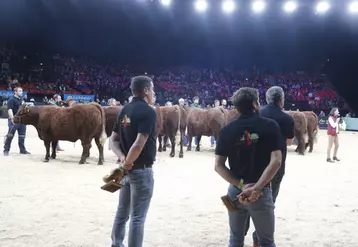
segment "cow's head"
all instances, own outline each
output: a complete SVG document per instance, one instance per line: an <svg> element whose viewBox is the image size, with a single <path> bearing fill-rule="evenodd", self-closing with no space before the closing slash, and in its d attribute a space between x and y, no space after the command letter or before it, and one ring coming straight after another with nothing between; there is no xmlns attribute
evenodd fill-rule
<svg viewBox="0 0 358 247"><path fill-rule="evenodd" d="M32 107L27 105L21 105L13 120L15 124L32 124L33 120L34 120L32 114Z"/></svg>

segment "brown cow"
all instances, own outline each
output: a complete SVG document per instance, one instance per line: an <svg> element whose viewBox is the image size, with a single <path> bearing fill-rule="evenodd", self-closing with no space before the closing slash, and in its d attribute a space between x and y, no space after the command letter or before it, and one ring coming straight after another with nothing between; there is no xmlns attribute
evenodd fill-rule
<svg viewBox="0 0 358 247"><path fill-rule="evenodd" d="M318 131L318 116L312 111L304 111L302 112L305 116L307 121L307 128L308 142L305 147L307 149L308 145L310 147L309 150L309 152L313 152L314 140L317 135Z"/></svg>
<svg viewBox="0 0 358 247"><path fill-rule="evenodd" d="M239 114L236 109L231 109L233 110L226 110L227 114L227 123L231 122L232 121L239 116Z"/></svg>
<svg viewBox="0 0 358 247"><path fill-rule="evenodd" d="M296 111L283 111L293 117L294 121L295 131L294 129L295 137L296 139L297 137L298 144L297 148L295 151L302 155L304 155L305 149L306 140L305 140L307 136L307 121L305 116L302 112ZM289 146L291 142L292 144L292 140L288 140L288 144Z"/></svg>
<svg viewBox="0 0 358 247"><path fill-rule="evenodd" d="M193 136L197 136L197 144L196 151L200 151L200 143L202 135L209 136L214 136L216 140L218 139L220 130L224 127L227 122L228 117L226 111L221 107L212 108L208 109L202 109L190 107L188 112L187 123L187 131L189 142L187 149L187 151L191 151L191 145Z"/></svg>
<svg viewBox="0 0 358 247"><path fill-rule="evenodd" d="M110 137L112 133L113 128L117 120L117 118L123 107L121 106L104 106L103 109L105 114L106 122L106 126L105 128L107 137Z"/></svg>
<svg viewBox="0 0 358 247"><path fill-rule="evenodd" d="M84 164L89 154L92 139L94 138L99 151L99 158L98 165L102 165L104 161L103 148L103 144L106 138L105 127L105 116L104 111L98 103L91 103L89 104L83 104L73 105L72 107L62 108L51 106L32 107L28 106L22 106L14 118L14 122L28 125L32 125L37 129L39 138L44 141L46 149L45 162L48 162L50 157L50 144L52 144L52 151L51 158L56 159L56 146L59 140L64 140L74 142L80 139L82 143L83 149L82 155L79 164Z"/></svg>
<svg viewBox="0 0 358 247"><path fill-rule="evenodd" d="M183 142L186 128L187 110L183 107L177 105L173 106L168 106L160 107L161 112L162 116L162 127L159 132L158 139L159 143L158 152L166 151L166 144L169 137L171 144L171 148L170 157L174 157L175 155L176 138L180 139L179 140L180 149L179 154L179 158L183 158ZM164 135L164 144L162 147L162 139ZM157 115L158 117L158 112Z"/></svg>

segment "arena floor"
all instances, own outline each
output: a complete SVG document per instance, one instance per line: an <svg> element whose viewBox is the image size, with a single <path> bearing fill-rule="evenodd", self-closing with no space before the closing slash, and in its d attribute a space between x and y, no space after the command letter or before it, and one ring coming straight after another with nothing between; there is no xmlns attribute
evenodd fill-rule
<svg viewBox="0 0 358 247"><path fill-rule="evenodd" d="M58 154L58 160L43 163L44 147L33 127L28 127L26 145L32 156L21 156L15 140L9 157L0 157L0 247L109 247L111 229L117 205L118 193L113 194L100 190L102 177L115 167L116 157L106 148L105 154L106 164L100 167L96 165L98 153L94 144L89 164L78 166L81 149L80 143L60 142L65 151ZM277 246L290 247L325 247L358 247L358 195L355 187L358 170L358 156L353 155L357 152L358 134L347 132L341 134L341 162L335 164L325 163L325 153L327 138L322 130L314 153L299 157L290 149L287 162L287 171L276 206L277 223L276 232ZM226 210L219 197L226 193L227 184L214 171L214 152L210 147L208 138L204 138L203 151L199 153L194 151L185 153L185 159L169 158L169 153L159 153L155 167L155 191L147 221L144 247L191 247L228 246L228 222ZM6 120L0 120L0 125L2 136L6 135L7 127ZM247 237L246 246L251 246L251 238Z"/></svg>

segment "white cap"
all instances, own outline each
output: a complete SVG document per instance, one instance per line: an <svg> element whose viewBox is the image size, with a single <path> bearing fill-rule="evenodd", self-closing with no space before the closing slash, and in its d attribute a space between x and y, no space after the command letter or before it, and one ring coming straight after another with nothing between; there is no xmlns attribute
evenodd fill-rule
<svg viewBox="0 0 358 247"><path fill-rule="evenodd" d="M179 102L183 102L186 101L182 98L181 98L177 101Z"/></svg>

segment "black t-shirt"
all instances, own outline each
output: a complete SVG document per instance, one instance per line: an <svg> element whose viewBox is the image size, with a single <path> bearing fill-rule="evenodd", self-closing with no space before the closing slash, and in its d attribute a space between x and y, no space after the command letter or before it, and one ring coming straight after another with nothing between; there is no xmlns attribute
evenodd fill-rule
<svg viewBox="0 0 358 247"><path fill-rule="evenodd" d="M14 96L15 97L13 97L7 101L7 105L8 109L12 109L14 116L18 111L18 110L23 103L23 100L20 98L18 98Z"/></svg>
<svg viewBox="0 0 358 247"><path fill-rule="evenodd" d="M228 157L230 171L239 179L243 179L245 183L255 183L257 182L268 165L270 161L271 152L278 150L281 150L281 136L279 127L275 121L253 114L243 115L229 123L221 130L216 148L216 155Z"/></svg>
<svg viewBox="0 0 358 247"><path fill-rule="evenodd" d="M268 118L274 120L278 125L280 129L281 137L282 162L280 169L282 173L283 172L285 171L285 163L287 152L287 150L286 139L290 139L294 137L294 123L293 118L289 115L283 112L280 107L272 104L268 104L260 110L260 116Z"/></svg>
<svg viewBox="0 0 358 247"><path fill-rule="evenodd" d="M154 163L156 154L156 141L155 134L156 118L156 114L155 110L142 99L138 98L134 98L131 102L124 106L120 114L118 115L116 124L114 126L113 131L119 134L120 150L127 156L128 152L135 141L137 137L138 133L145 134L149 134L148 139L140 155L134 164L140 164L149 165Z"/></svg>

